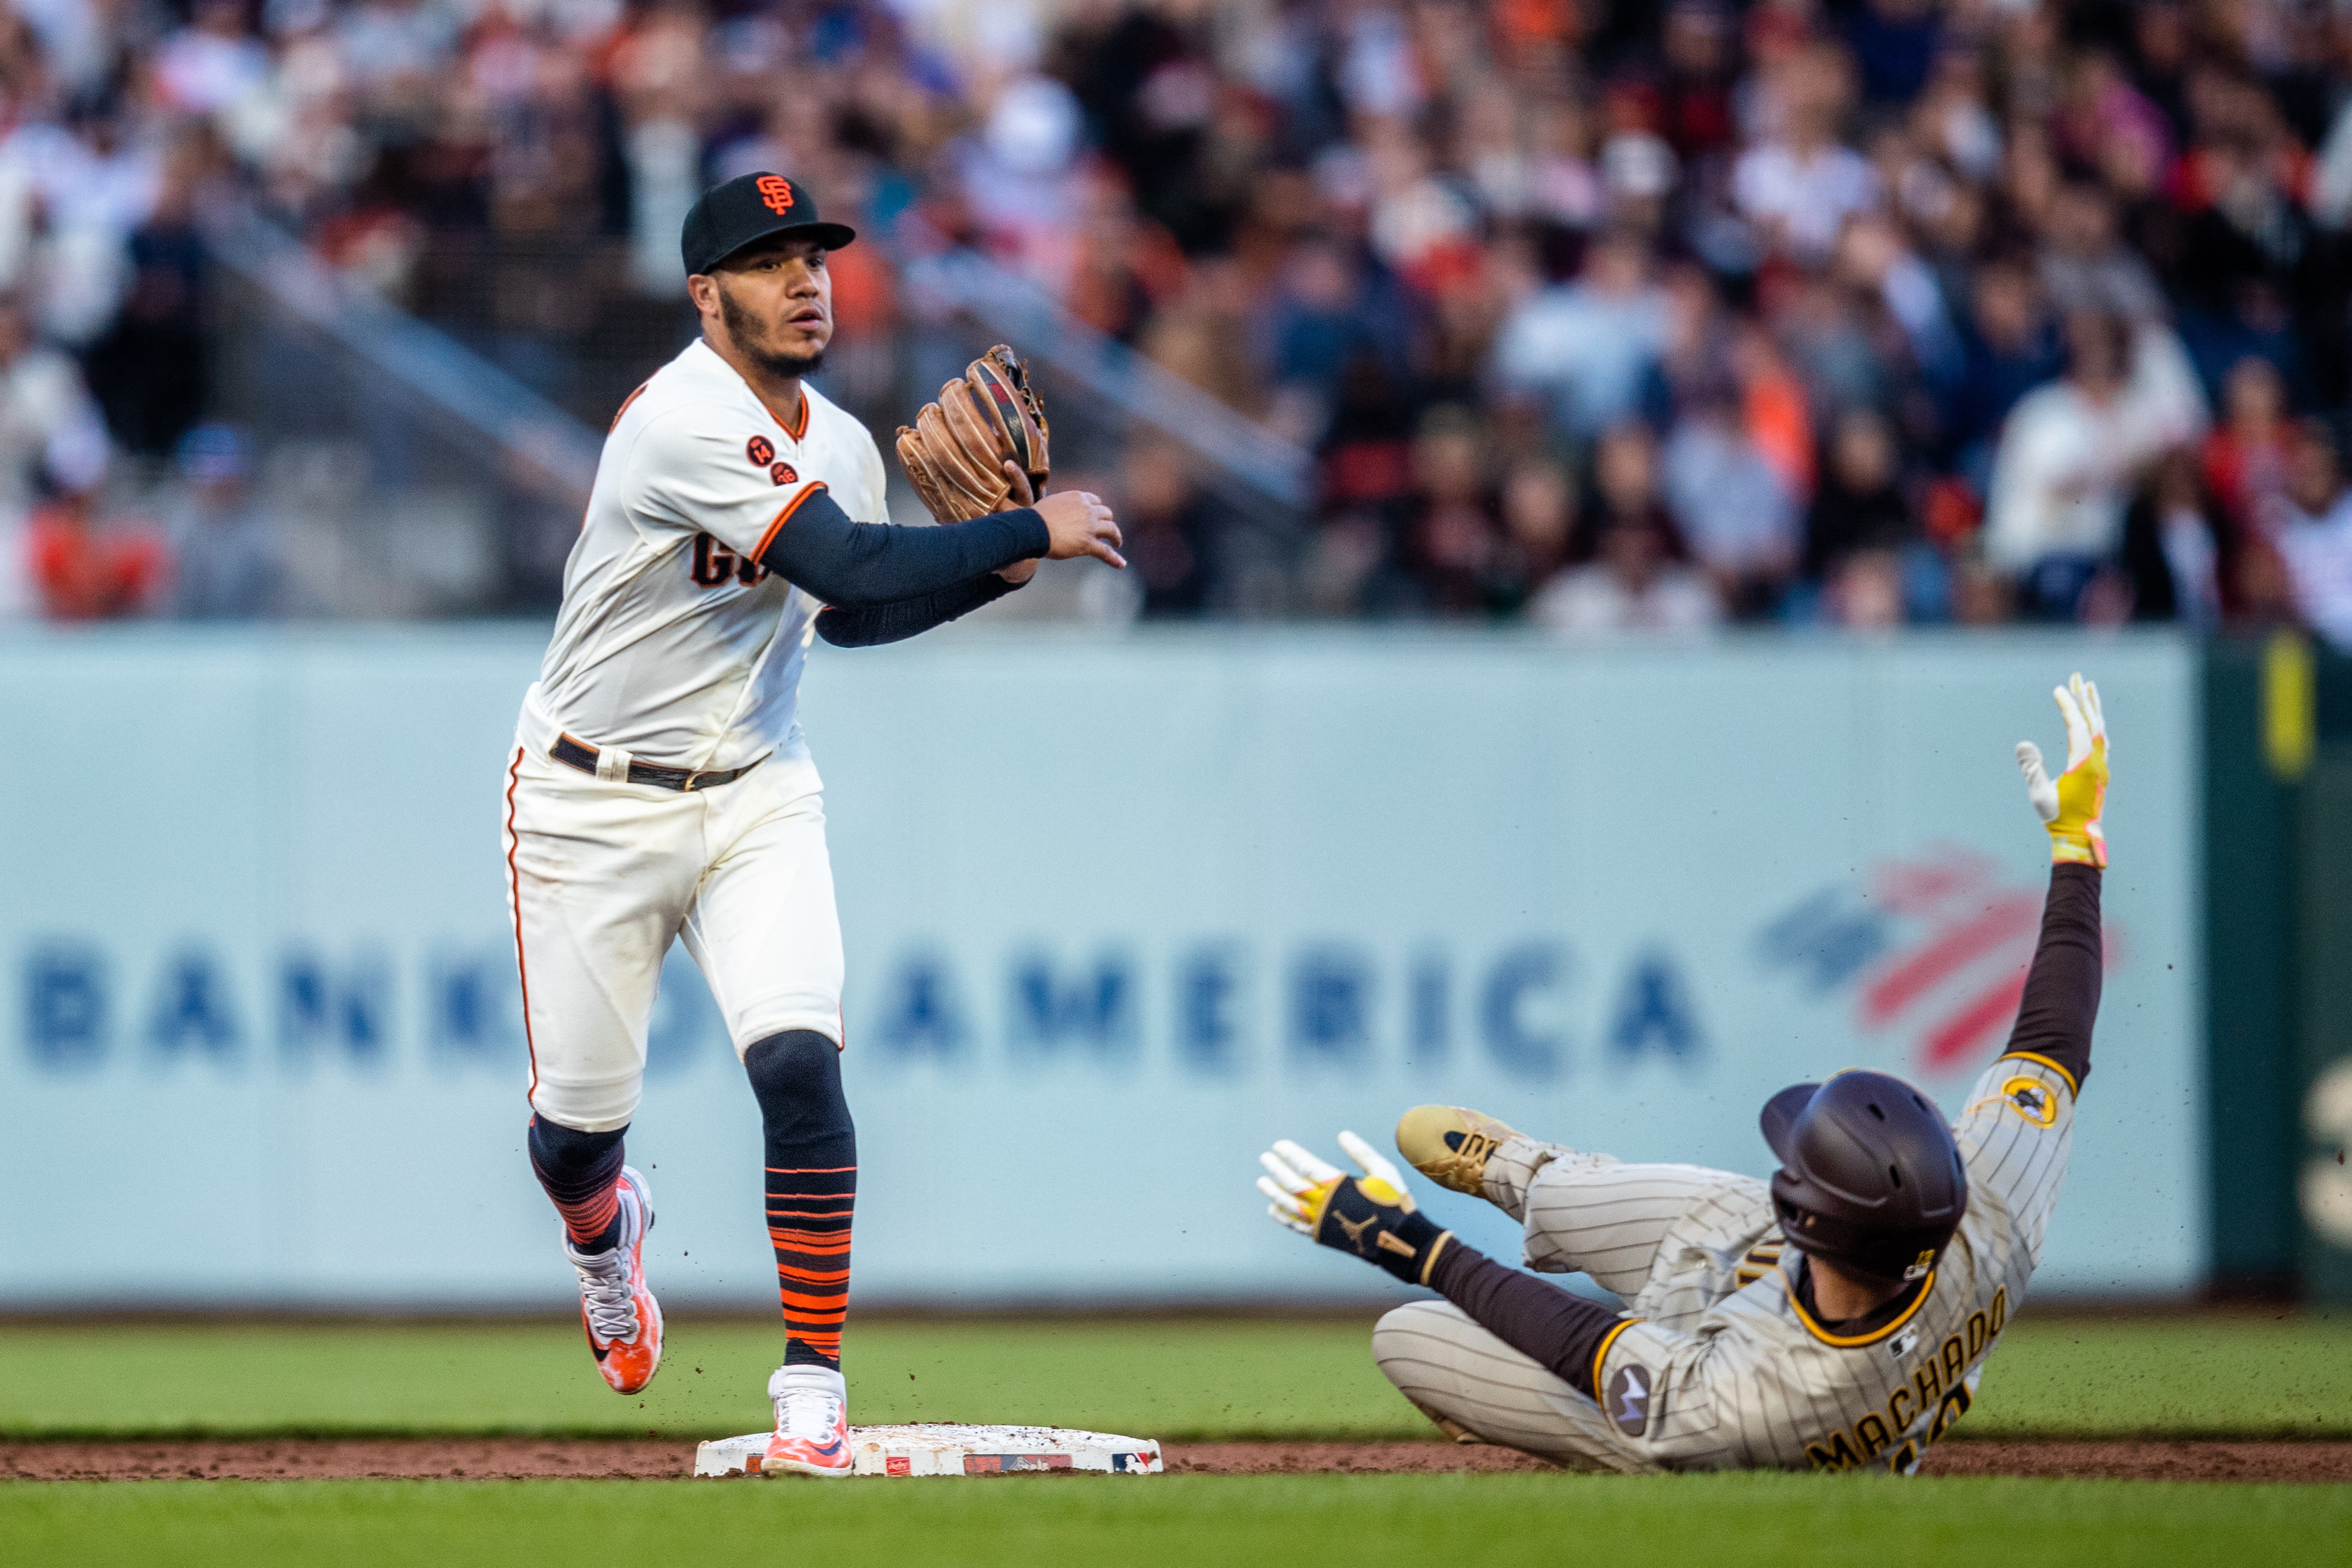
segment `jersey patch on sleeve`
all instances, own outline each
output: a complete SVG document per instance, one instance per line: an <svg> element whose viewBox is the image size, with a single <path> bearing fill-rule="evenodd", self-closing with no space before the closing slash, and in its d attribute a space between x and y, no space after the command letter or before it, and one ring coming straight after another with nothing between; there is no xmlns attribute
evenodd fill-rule
<svg viewBox="0 0 2352 1568"><path fill-rule="evenodd" d="M2029 1124L2045 1129L2055 1124L2059 1107L2057 1096L2048 1085L2032 1077L2018 1074L2004 1081L1995 1096Z"/></svg>
<svg viewBox="0 0 2352 1568"><path fill-rule="evenodd" d="M1643 1437L1651 1421L1655 1376L1648 1368L1629 1359L1612 1376L1607 1386L1604 1409L1619 1431L1627 1437Z"/></svg>
<svg viewBox="0 0 2352 1568"><path fill-rule="evenodd" d="M752 467L768 467L775 460L775 450L772 442L765 435L755 434L749 438L746 448L746 455Z"/></svg>

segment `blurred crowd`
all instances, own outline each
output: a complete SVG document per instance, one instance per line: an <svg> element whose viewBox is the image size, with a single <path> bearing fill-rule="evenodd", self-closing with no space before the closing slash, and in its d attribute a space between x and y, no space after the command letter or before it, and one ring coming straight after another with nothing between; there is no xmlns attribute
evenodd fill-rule
<svg viewBox="0 0 2352 1568"><path fill-rule="evenodd" d="M2352 507L2343 454L2352 369L2352 9L2322 0L11 0L0 33L0 503L25 538L19 598L64 614L280 609L245 433L205 421L204 213L239 203L279 219L344 271L398 300L436 246L467 235L613 246L647 298L679 293L678 223L703 185L754 168L787 171L872 239L837 256L836 307L845 356L923 330L898 269L919 255L971 246L1043 286L1079 319L1314 455L1316 506L1286 552L1291 609L1328 616L1528 620L1562 630L2177 620L2205 628L2298 620L2352 644ZM1215 617L1257 605L1202 454L1174 434L1138 435L1106 475L1129 529L1143 614ZM125 455L163 465L171 502L149 529L90 532L87 498Z"/></svg>

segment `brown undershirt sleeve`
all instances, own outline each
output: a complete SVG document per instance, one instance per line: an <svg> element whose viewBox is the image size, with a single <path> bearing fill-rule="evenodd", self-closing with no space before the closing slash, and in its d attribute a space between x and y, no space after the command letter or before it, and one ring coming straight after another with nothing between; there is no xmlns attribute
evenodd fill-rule
<svg viewBox="0 0 2352 1568"><path fill-rule="evenodd" d="M2028 1054L2048 1060L2066 1073L2078 1094L2089 1072L2093 1030L2101 998L2104 960L2101 913L2102 871L2084 863L2062 862L2053 866L2036 952L2029 974L2016 1025L2003 1055Z"/></svg>
<svg viewBox="0 0 2352 1568"><path fill-rule="evenodd" d="M1432 1266L1427 1282L1478 1323L1590 1397L1600 1397L1593 1383L1593 1357L1606 1336L1625 1320L1622 1314L1515 1269L1508 1268L1454 1240L1448 1240Z"/></svg>

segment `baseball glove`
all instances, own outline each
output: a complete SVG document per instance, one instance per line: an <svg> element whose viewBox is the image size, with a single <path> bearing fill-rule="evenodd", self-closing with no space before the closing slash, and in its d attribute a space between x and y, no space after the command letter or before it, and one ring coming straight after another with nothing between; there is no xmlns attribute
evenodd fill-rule
<svg viewBox="0 0 2352 1568"><path fill-rule="evenodd" d="M1003 465L1009 458L1027 476L1031 499L1042 495L1050 474L1049 427L1037 395L1028 383L1024 364L1007 345L998 345L970 364L962 379L945 383L937 401L923 406L913 427L900 426L895 442L900 461L926 507L941 523L960 522L1018 505Z"/></svg>

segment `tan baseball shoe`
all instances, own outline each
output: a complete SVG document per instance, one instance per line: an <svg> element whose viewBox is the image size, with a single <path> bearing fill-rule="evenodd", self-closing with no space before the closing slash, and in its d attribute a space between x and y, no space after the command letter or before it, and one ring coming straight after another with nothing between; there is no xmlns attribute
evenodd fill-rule
<svg viewBox="0 0 2352 1568"><path fill-rule="evenodd" d="M1483 1176L1488 1157L1502 1143L1518 1135L1516 1130L1496 1118L1468 1108L1430 1103L1409 1110L1400 1121L1394 1136L1399 1152L1417 1169L1443 1186L1466 1195L1484 1197Z"/></svg>

